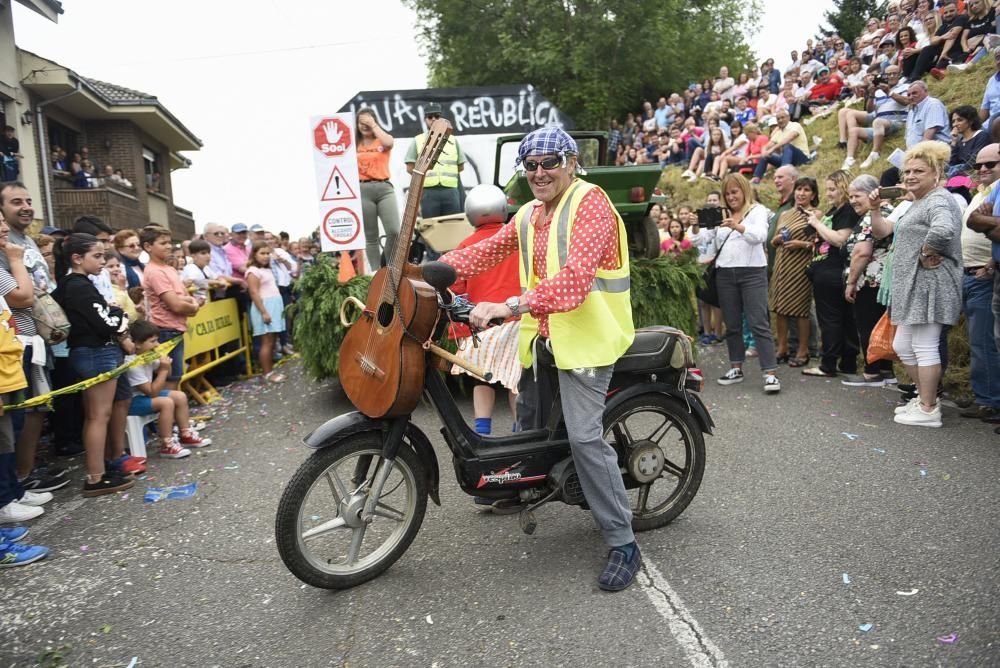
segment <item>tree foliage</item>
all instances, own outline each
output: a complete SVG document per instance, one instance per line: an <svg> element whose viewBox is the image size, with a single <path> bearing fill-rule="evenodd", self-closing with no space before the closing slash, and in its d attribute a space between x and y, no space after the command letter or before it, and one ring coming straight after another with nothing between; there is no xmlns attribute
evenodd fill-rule
<svg viewBox="0 0 1000 668"><path fill-rule="evenodd" d="M747 39L757 27L758 0L517 0L402 0L417 12L419 36L428 60L431 85L444 87L529 83L541 92L583 128L601 128L607 118L638 107L643 99L654 99L662 93L681 90L692 82L716 74L720 65L728 65L734 76L752 61Z"/></svg>
<svg viewBox="0 0 1000 668"><path fill-rule="evenodd" d="M307 269L297 284L297 298L294 309L296 335L295 339L296 347L301 355L307 372L315 379L335 378L338 374L339 351L347 330L342 324L339 316L341 304L350 295L365 302L371 280L370 276L359 276L343 284L338 281L338 263L327 254L320 254L315 265Z"/></svg>
<svg viewBox="0 0 1000 668"><path fill-rule="evenodd" d="M703 282L704 266L697 262L697 251L692 249L677 258L661 257L654 260L635 259L630 262L631 278L631 297L633 320L636 327L644 327L656 325L668 325L682 330L694 337L697 333L697 315L695 301L695 291Z"/></svg>
<svg viewBox="0 0 1000 668"><path fill-rule="evenodd" d="M878 0L833 0L834 8L824 13L824 18L829 27L821 26L820 31L824 36L839 35L848 43L852 43L864 32L868 18L874 16L883 16L886 3Z"/></svg>

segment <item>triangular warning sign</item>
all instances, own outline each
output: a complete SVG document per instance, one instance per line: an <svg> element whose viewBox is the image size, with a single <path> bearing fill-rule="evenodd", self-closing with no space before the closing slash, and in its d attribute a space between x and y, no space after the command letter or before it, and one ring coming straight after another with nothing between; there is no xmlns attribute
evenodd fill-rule
<svg viewBox="0 0 1000 668"><path fill-rule="evenodd" d="M321 201L333 201L357 199L357 196L343 175L339 167L334 166L323 193L321 197Z"/></svg>

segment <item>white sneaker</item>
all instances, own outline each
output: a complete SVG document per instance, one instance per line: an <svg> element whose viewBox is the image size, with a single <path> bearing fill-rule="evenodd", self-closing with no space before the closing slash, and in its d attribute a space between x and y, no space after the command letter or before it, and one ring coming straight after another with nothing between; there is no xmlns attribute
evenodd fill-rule
<svg viewBox="0 0 1000 668"><path fill-rule="evenodd" d="M681 175L682 178L689 179L695 179L696 177L693 171L689 169L686 169Z"/></svg>
<svg viewBox="0 0 1000 668"><path fill-rule="evenodd" d="M764 378L763 388L766 393L777 393L781 390L780 382L775 375L766 375Z"/></svg>
<svg viewBox="0 0 1000 668"><path fill-rule="evenodd" d="M953 63L949 64L947 69L953 71L964 71L969 65L966 63Z"/></svg>
<svg viewBox="0 0 1000 668"><path fill-rule="evenodd" d="M872 151L865 159L860 166L861 169L866 169L872 166L876 162L878 161L880 157L879 153Z"/></svg>
<svg viewBox="0 0 1000 668"><path fill-rule="evenodd" d="M52 500L54 496L49 492L34 492L26 490L21 498L17 500L17 503L29 506L40 506Z"/></svg>
<svg viewBox="0 0 1000 668"><path fill-rule="evenodd" d="M919 402L919 397L914 397L905 404L901 406L897 406L894 410L894 414L898 415L909 411L916 406Z"/></svg>
<svg viewBox="0 0 1000 668"><path fill-rule="evenodd" d="M856 161L854 157L847 156L843 162L840 169L843 171L848 171L852 168Z"/></svg>
<svg viewBox="0 0 1000 668"><path fill-rule="evenodd" d="M915 407L905 412L894 415L894 421L899 424L937 428L942 427L940 403L935 404L934 409L929 413L924 411L918 402Z"/></svg>
<svg viewBox="0 0 1000 668"><path fill-rule="evenodd" d="M40 507L26 505L13 501L0 508L0 523L18 523L38 517L44 513L44 509Z"/></svg>
<svg viewBox="0 0 1000 668"><path fill-rule="evenodd" d="M733 367L731 368L717 380L718 384L725 386L741 382L744 380L744 374L740 368Z"/></svg>

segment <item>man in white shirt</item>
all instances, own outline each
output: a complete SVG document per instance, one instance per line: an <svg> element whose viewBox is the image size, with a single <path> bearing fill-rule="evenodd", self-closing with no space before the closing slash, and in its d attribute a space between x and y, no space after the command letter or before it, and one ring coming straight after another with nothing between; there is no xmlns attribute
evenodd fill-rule
<svg viewBox="0 0 1000 668"><path fill-rule="evenodd" d="M859 142L871 142L873 146L872 151L861 165L862 170L867 169L879 159L886 137L903 129L910 101L907 93L909 84L900 83L900 68L895 64L886 69L885 80L873 81L870 89L872 93L869 98L867 111L845 108L838 111L838 124L840 132L840 141L837 147L846 147L847 155L841 167L842 170L849 170L853 167Z"/></svg>
<svg viewBox="0 0 1000 668"><path fill-rule="evenodd" d="M728 100L732 103L733 93L733 89L735 85L735 80L729 76L729 71L727 66L721 66L719 74L719 78L715 80L713 87L713 91L718 93L721 100Z"/></svg>

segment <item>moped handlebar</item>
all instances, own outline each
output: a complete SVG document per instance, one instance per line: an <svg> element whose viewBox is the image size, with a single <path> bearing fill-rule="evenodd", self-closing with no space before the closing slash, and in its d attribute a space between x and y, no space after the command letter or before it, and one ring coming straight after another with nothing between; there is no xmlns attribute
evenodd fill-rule
<svg viewBox="0 0 1000 668"><path fill-rule="evenodd" d="M466 296L462 295L454 295L449 292L447 294L450 301L446 301L443 295L439 294L439 308L446 313L450 321L467 325L472 329L476 331L480 331L470 323L469 317L476 304L470 302ZM490 326L497 326L502 325L506 320L502 318L494 318L489 321Z"/></svg>

